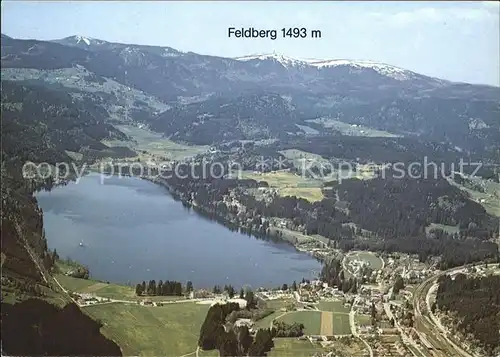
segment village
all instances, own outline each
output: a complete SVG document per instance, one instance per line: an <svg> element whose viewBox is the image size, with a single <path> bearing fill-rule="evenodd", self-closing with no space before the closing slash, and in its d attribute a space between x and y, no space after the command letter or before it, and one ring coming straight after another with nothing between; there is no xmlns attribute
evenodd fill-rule
<svg viewBox="0 0 500 357"><path fill-rule="evenodd" d="M435 343L430 342L431 331L425 332L416 328L417 315L422 303L430 308L437 285L433 280L438 272L434 263L428 264L421 263L417 257L399 253L379 255L369 252L352 252L344 256L342 263L345 273L362 281L355 293L342 291L340 287L330 286L319 279L305 280L273 289L257 288L254 293L258 303L257 313L234 321L235 326L246 325L253 334L260 328L268 328L280 320L288 324L298 323L304 325L303 335L298 337L296 341L307 341L313 346L320 346L323 351L330 351L319 355L332 357L331 350L343 345L359 347L359 353L351 351L353 356L419 356L433 350ZM171 304L192 303L207 305L224 304L229 302L238 303L241 310L247 307L247 300L237 294L231 297L227 291L217 294L205 289L195 289L187 295L162 299L144 296L133 299L114 299L107 297L101 297L96 293L71 293L72 297L81 307L119 302L123 303L160 308ZM481 265L453 270L450 274L455 275L459 273L478 276L485 276L489 274L500 274L498 264L487 266ZM435 315L431 316L436 322L436 328L444 328ZM425 289L421 289L427 282L431 282Z"/></svg>

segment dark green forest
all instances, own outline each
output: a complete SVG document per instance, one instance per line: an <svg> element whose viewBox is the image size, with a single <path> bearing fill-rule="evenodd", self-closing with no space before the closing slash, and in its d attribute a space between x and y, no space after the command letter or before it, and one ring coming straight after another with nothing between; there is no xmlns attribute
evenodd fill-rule
<svg viewBox="0 0 500 357"><path fill-rule="evenodd" d="M440 278L437 294L436 306L439 310L452 315L456 318L456 328L466 336L471 334L485 350L488 356L496 356L500 350L500 276L474 277L468 277L463 274L459 274L453 279L447 275Z"/></svg>
<svg viewBox="0 0 500 357"><path fill-rule="evenodd" d="M2 343L3 353L14 355L86 355L119 356L121 352L119 346L99 333L101 325L84 314L74 303L60 308L42 299L48 291L56 289L50 278L50 271L54 263L53 253L48 250L43 227L43 214L32 194L35 190L52 187L54 180L25 180L20 169L26 161L55 163L72 161L64 150L80 151L84 147L100 150L107 148L100 143L101 139L121 134L102 121L104 113L94 112L82 107L82 103L75 104L69 96L43 88L2 81L2 162L1 171L2 206L1 221L2 253L5 257L2 268L2 294L6 294L7 290L19 292L25 299L13 305L2 301Z"/></svg>

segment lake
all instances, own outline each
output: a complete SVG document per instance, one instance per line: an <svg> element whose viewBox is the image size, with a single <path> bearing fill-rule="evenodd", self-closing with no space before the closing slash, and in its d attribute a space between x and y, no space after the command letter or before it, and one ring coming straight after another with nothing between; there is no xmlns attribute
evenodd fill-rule
<svg viewBox="0 0 500 357"><path fill-rule="evenodd" d="M54 188L51 192L41 191L36 196L44 214L44 226L49 248L56 249L61 258L71 258L89 267L92 278L112 282L134 285L145 280L176 280L184 283L190 279L197 288L211 288L215 285L231 284L237 288L247 285L253 287L273 287L315 277L321 268L320 263L309 255L297 251L290 244L272 242L230 230L218 223L202 216L172 198L165 187L134 177L107 177L102 183L99 174L89 174L78 182Z"/></svg>

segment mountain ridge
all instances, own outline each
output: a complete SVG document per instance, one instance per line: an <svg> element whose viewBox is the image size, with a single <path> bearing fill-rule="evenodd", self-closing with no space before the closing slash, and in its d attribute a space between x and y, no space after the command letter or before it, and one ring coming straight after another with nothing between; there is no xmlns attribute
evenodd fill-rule
<svg viewBox="0 0 500 357"><path fill-rule="evenodd" d="M311 126L306 120L322 118L354 125L361 125L399 135L420 137L424 140L451 143L466 150L495 147L500 142L497 117L500 113L500 87L455 83L423 75L397 67L371 61L331 60L313 60L303 61L276 54L229 58L178 51L172 48L114 43L80 36L71 36L54 42L3 38L1 47L3 72L10 69L36 69L43 72L37 77L43 81L44 74L59 69L80 66L95 75L95 79L81 73L86 88L92 88L94 81L107 82L106 78L120 84L124 90L136 89L161 101L168 107L198 103L188 109L181 107L183 122L171 121L170 111L162 115L157 113L161 105L142 105L137 91L136 105L126 104L139 110L140 120L161 129L166 135L177 135L173 128L192 125L191 129L178 131L180 136L189 141L198 136L197 142L209 142L208 138L193 134L207 130L216 134L231 133L231 139L257 139L296 134L295 127ZM271 117L264 115L265 121L258 118L261 114L248 109L272 92L287 100L277 100L273 108L282 125L278 127ZM316 125L313 129L322 133L336 133L324 125ZM69 79L63 76L55 81L66 88ZM244 106L237 106L241 97L246 97ZM254 130L256 125L270 130ZM115 109L123 105L117 99ZM234 109L230 114L225 105ZM235 127L236 118L242 125Z"/></svg>
<svg viewBox="0 0 500 357"><path fill-rule="evenodd" d="M59 39L45 40L42 42L50 42L70 46L82 48L82 44L86 46L84 48L91 49L92 46L117 45L124 47L128 46L133 47L163 48L179 55L187 55L191 54L201 56L212 57L230 60L241 61L246 61L254 59L277 59L281 62L292 62L296 64L301 64L319 68L340 66L367 67L373 66L391 68L429 78L452 84L463 84L496 88L500 87L488 84L482 84L470 83L462 81L455 81L424 74L414 70L402 66L369 59L339 58L305 58L289 56L283 54L273 53L250 54L228 57L229 56L211 55L190 51L182 51L169 46L160 45L114 42L81 35L72 35ZM27 39L17 39L8 35L2 34L2 38L6 38L16 40L29 40Z"/></svg>

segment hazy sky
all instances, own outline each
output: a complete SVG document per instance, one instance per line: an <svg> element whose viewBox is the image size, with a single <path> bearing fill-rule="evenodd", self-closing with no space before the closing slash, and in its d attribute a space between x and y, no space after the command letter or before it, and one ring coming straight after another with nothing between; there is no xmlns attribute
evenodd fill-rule
<svg viewBox="0 0 500 357"><path fill-rule="evenodd" d="M230 57L259 53L279 53L290 57L327 59L332 58L363 59L384 62L429 75L457 81L500 85L500 42L499 5L494 2L270 2L187 2L134 2L130 1L110 2L58 1L52 2L8 1L2 0L1 33L18 38L55 39L73 35L79 35L119 42L169 46L181 50ZM238 27L281 30L285 27L304 27L310 30L317 29L322 32L322 39L244 39L228 38L228 27Z"/></svg>

